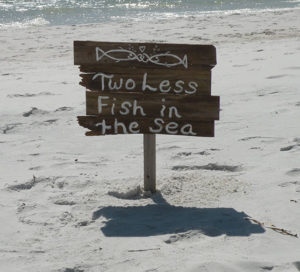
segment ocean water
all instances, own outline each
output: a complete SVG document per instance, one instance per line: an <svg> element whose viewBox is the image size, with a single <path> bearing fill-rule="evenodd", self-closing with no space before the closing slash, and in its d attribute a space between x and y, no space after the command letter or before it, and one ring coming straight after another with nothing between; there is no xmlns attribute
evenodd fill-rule
<svg viewBox="0 0 300 272"><path fill-rule="evenodd" d="M30 25L63 25L95 23L112 20L122 20L126 19L133 20L143 20L174 16L185 16L211 12L242 11L269 9L296 8L300 6L300 0L0 0L0 27L12 26L19 27Z"/></svg>

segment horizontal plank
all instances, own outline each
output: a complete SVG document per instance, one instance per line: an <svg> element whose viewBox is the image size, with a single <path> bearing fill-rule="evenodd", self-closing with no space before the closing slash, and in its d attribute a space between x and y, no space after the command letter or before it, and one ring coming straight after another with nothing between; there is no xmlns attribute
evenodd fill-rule
<svg viewBox="0 0 300 272"><path fill-rule="evenodd" d="M92 115L121 116L131 118L129 116L158 118L163 117L172 120L189 120L198 121L219 120L219 96L200 96L178 95L152 94L135 93L113 92L96 92L86 91L86 115Z"/></svg>
<svg viewBox="0 0 300 272"><path fill-rule="evenodd" d="M146 69L138 70L130 68L126 69L120 68L105 71L94 67L85 66L84 72L89 72L80 74L82 79L80 84L90 90L95 91L106 91L122 89L129 92L131 91L138 92L142 91L144 93L165 93L199 95L210 95L211 91L211 73L210 69L201 70L193 69L185 71L161 69L163 70L151 69Z"/></svg>
<svg viewBox="0 0 300 272"><path fill-rule="evenodd" d="M127 43L83 41L74 41L74 65L101 65L101 67L111 67L115 66L122 67L133 67L137 69L145 68L162 69L160 68L178 69L182 70L192 68L190 67L196 68L202 66L214 67L216 63L216 48L212 45L202 45L180 44L154 43Z"/></svg>
<svg viewBox="0 0 300 272"><path fill-rule="evenodd" d="M88 136L104 135L125 134L157 134L180 135L191 136L214 137L214 121L202 121L198 122L190 121L182 121L180 120L175 122L160 118L152 119L154 118L134 118L130 119L122 117L117 118L109 116L78 116L78 121L80 126L84 127L91 130L85 134Z"/></svg>

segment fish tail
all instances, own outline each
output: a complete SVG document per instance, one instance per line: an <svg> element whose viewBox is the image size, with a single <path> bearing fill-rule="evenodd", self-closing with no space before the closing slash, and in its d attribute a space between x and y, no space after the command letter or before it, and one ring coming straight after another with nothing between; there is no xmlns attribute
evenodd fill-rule
<svg viewBox="0 0 300 272"><path fill-rule="evenodd" d="M182 63L185 68L188 68L188 64L187 55L185 55L182 60Z"/></svg>
<svg viewBox="0 0 300 272"><path fill-rule="evenodd" d="M102 59L105 54L105 53L101 48L97 47L96 48L96 61L98 61Z"/></svg>

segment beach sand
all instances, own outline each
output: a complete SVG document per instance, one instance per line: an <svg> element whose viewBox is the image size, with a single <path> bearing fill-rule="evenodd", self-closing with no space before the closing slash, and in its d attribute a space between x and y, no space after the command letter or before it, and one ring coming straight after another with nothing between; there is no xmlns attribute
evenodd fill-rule
<svg viewBox="0 0 300 272"><path fill-rule="evenodd" d="M96 25L48 26L14 29L10 28L0 29L1 84L0 89L0 271L111 272L159 271L218 272L260 271L285 272L300 271L300 240L292 235L300 234L300 125L300 9L289 10L201 15L193 17L182 17L150 21L116 21ZM217 49L217 64L213 70L212 94L221 96L221 118L216 124L216 136L212 138L157 135L157 184L159 192L152 198L144 198L139 187L143 185L143 160L142 135L85 137L85 130L77 124L76 116L85 114L85 89L79 85L79 70L73 63L73 40L214 44ZM288 231L273 231L272 226ZM246 218L252 218L264 226Z"/></svg>

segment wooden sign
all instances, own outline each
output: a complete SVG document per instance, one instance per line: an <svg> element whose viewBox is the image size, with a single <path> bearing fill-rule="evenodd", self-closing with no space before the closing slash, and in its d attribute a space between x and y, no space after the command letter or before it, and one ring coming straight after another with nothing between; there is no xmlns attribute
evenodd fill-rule
<svg viewBox="0 0 300 272"><path fill-rule="evenodd" d="M211 69L216 65L216 51L214 46L208 45L197 45L142 43L119 43L80 41L74 41L74 64L80 66L81 85L86 87L86 116L78 116L79 125L89 129L86 136L117 134L144 134L144 190L154 193L156 189L156 169L155 134L161 134L214 137L214 121L219 119L219 96L211 96Z"/></svg>
<svg viewBox="0 0 300 272"><path fill-rule="evenodd" d="M86 87L86 116L79 116L78 120L80 125L91 130L85 135L132 134L161 134L214 137L214 121L219 119L219 96L211 96L211 70L216 63L216 54L215 47L210 45L200 45L133 43L118 43L79 41L74 41L74 64L80 66L81 85Z"/></svg>

